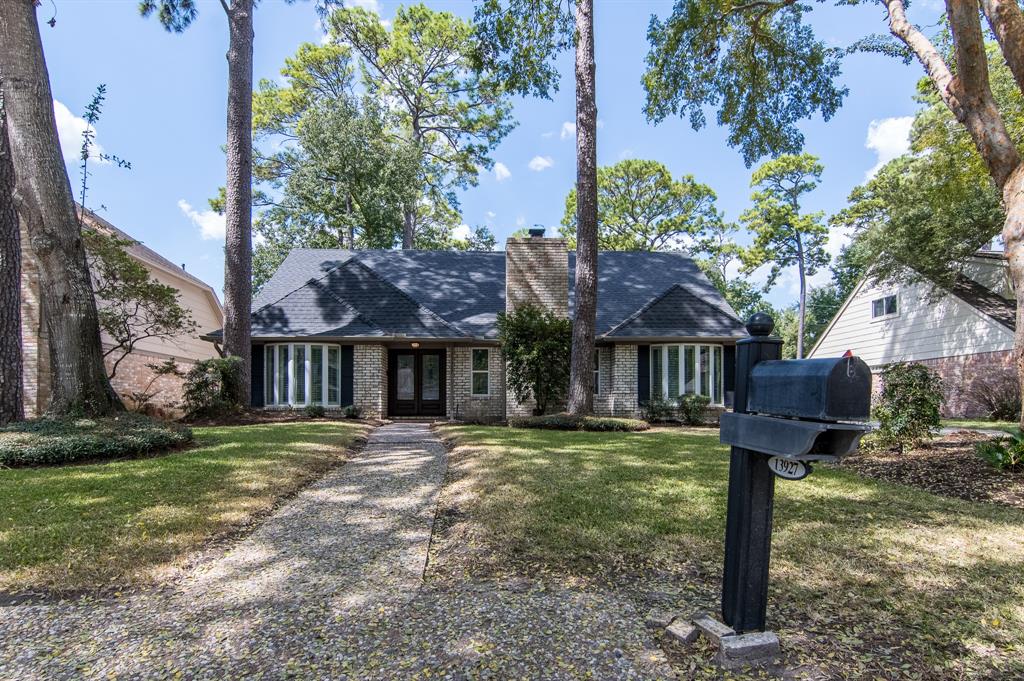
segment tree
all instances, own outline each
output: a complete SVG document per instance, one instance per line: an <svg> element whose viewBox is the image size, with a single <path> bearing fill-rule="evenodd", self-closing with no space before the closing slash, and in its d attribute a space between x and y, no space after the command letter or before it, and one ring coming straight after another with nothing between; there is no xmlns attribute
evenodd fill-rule
<svg viewBox="0 0 1024 681"><path fill-rule="evenodd" d="M547 412L548 407L558 403L565 397L569 376L569 364L572 334L571 323L536 305L523 305L510 314L498 313L498 337L507 367L507 381L518 401L525 402L531 399L535 401L535 415L541 415Z"/></svg>
<svg viewBox="0 0 1024 681"><path fill-rule="evenodd" d="M571 46L575 47L577 176L575 303L568 410L571 415L591 413L593 400L592 371L597 299L598 203L596 152L597 117L593 17L593 0L575 0L575 12L570 12L573 3L560 0L481 0L475 14L481 46L478 68L487 68L494 72L510 91L548 98L552 90L557 90L559 77L553 62L555 55Z"/></svg>
<svg viewBox="0 0 1024 681"><path fill-rule="evenodd" d="M400 122L395 131L417 156L419 180L416 184L426 189L421 195L408 198L403 209L403 248L413 248L421 220L429 215L420 210L420 196L425 196L430 204L457 207L454 188L477 184L478 168L490 168L494 165L489 153L511 129L511 107L503 87L485 70L476 69L479 46L471 24L449 13L433 11L421 4L398 9L389 29L378 15L360 7L338 9L328 20L331 39L352 50L358 56L364 86L369 94L391 105Z"/></svg>
<svg viewBox="0 0 1024 681"><path fill-rule="evenodd" d="M759 188L752 196L753 206L741 215L741 220L754 234L753 244L743 254L744 268L749 272L766 263L772 263L767 286L772 286L784 268L796 265L800 284L797 345L797 358L802 358L806 311L807 277L828 264L829 258L824 248L828 233L821 212L800 214L800 198L816 187L823 169L817 158L809 154L793 155L787 154L765 163L752 175L751 186Z"/></svg>
<svg viewBox="0 0 1024 681"><path fill-rule="evenodd" d="M21 282L21 255L20 230L14 198L15 182L15 173L8 136L3 96L0 91L0 426L24 419L23 390L21 304L20 290Z"/></svg>
<svg viewBox="0 0 1024 681"><path fill-rule="evenodd" d="M739 230L738 225L718 220L708 222L688 249L695 262L743 321L756 312L774 313L772 306L764 298L765 289L751 283L742 272L736 272L736 265L742 262L742 256L745 250L735 239L735 235Z"/></svg>
<svg viewBox="0 0 1024 681"><path fill-rule="evenodd" d="M11 157L15 170L14 204L35 258L39 263L41 283L41 312L48 339L52 377L51 401L47 412L54 414L82 413L89 415L103 415L124 409L105 374L97 311L70 183L58 141L52 97L33 1L3 0L0 4L0 77Z"/></svg>
<svg viewBox="0 0 1024 681"><path fill-rule="evenodd" d="M719 121L730 127L730 144L741 147L748 162L772 151L795 151L803 141L793 123L819 109L826 119L838 108L846 91L834 85L839 73L839 50L826 48L801 21L812 6L781 0L734 5L726 0L679 0L667 22L653 21L649 35L652 45L646 77L649 115L659 120L670 113L688 112L695 127L703 124L702 106L720 104ZM1005 214L1001 233L1018 304L1014 356L1018 377L1024 386L1024 164L1012 121L998 105L997 94L1003 86L1024 91L1024 12L1015 0L945 0L948 29L938 47L908 18L906 0L883 0L888 28L895 41L876 36L865 38L857 47L921 62L936 102L942 103L968 136L1001 197ZM1012 83L1002 84L990 71L981 16L985 19L1012 76Z"/></svg>
<svg viewBox="0 0 1024 681"><path fill-rule="evenodd" d="M686 238L692 238L720 220L715 207L716 194L707 186L696 182L690 174L675 181L667 168L657 161L628 159L611 166L599 168L597 172L598 201L598 243L601 250L659 250L684 247ZM574 187L567 197L561 232L567 239L571 248L575 248L577 191Z"/></svg>
<svg viewBox="0 0 1024 681"><path fill-rule="evenodd" d="M139 342L148 339L170 339L179 335L195 333L196 325L188 309L181 305L178 290L155 279L144 266L132 257L127 251L135 242L102 232L98 229L83 229L83 236L96 287L94 292L101 304L99 308L100 325L113 342L103 355L112 359L108 377L114 379L121 363L134 349Z"/></svg>
<svg viewBox="0 0 1024 681"><path fill-rule="evenodd" d="M226 354L240 358L240 380L232 385L237 387L238 393L235 397L240 404L248 405L250 401L251 357L251 333L250 320L252 296L252 138L253 22L254 0L220 0L228 21L229 39L227 55L228 70L227 125L226 155L227 161L224 205L225 223L225 265L223 346ZM155 13L160 23L167 31L179 33L189 27L199 14L194 0L140 0L139 9L144 18Z"/></svg>

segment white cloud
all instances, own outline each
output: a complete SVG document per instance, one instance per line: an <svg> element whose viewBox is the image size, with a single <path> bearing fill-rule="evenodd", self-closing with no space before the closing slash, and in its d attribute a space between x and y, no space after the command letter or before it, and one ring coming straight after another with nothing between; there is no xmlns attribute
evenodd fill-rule
<svg viewBox="0 0 1024 681"><path fill-rule="evenodd" d="M521 227L525 226L526 222L525 217L521 215L516 218L516 219L515 223L517 227Z"/></svg>
<svg viewBox="0 0 1024 681"><path fill-rule="evenodd" d="M570 138L575 138L576 132L576 124L567 120L566 122L563 122L559 135L561 140L564 140Z"/></svg>
<svg viewBox="0 0 1024 681"><path fill-rule="evenodd" d="M360 7L376 14L380 14L380 5L379 0L348 0L348 4L355 7Z"/></svg>
<svg viewBox="0 0 1024 681"><path fill-rule="evenodd" d="M865 146L875 152L877 156L877 163L866 174L865 180L870 179L888 162L909 151L910 147L909 136L913 120L912 116L892 117L879 120L872 120L869 125L865 142Z"/></svg>
<svg viewBox="0 0 1024 681"><path fill-rule="evenodd" d="M619 154L619 159L622 160L634 158L636 157L634 150L630 148L624 148Z"/></svg>
<svg viewBox="0 0 1024 681"><path fill-rule="evenodd" d="M554 165L554 160L549 156L534 156L528 164L529 169L536 172L540 172Z"/></svg>
<svg viewBox="0 0 1024 681"><path fill-rule="evenodd" d="M555 134L554 131L548 131L541 134L541 137L545 139L551 138Z"/></svg>
<svg viewBox="0 0 1024 681"><path fill-rule="evenodd" d="M511 173L507 166L500 162L496 162L493 169L496 181L500 182L511 177Z"/></svg>
<svg viewBox="0 0 1024 681"><path fill-rule="evenodd" d="M496 213L493 211L488 211L487 210L486 215L488 219L492 219L496 217Z"/></svg>
<svg viewBox="0 0 1024 681"><path fill-rule="evenodd" d="M76 116L62 103L57 100L53 100L54 111L59 139L63 157L67 161L72 161L80 158L82 142L82 135L87 126L86 120ZM93 144L91 159L96 160L103 149L98 143Z"/></svg>
<svg viewBox="0 0 1024 681"><path fill-rule="evenodd" d="M194 225L199 227L202 239L206 240L219 239L223 239L225 235L225 217L212 210L198 211L193 208L188 202L183 199L179 199L178 206L184 215L189 218Z"/></svg>
<svg viewBox="0 0 1024 681"><path fill-rule="evenodd" d="M461 224L453 229L452 234L452 238L459 240L464 240L468 239L471 234L471 230L469 226L465 224Z"/></svg>

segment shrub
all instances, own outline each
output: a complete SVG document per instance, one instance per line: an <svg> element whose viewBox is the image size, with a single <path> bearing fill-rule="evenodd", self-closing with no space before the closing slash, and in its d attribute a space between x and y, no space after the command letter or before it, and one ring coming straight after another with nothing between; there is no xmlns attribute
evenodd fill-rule
<svg viewBox="0 0 1024 681"><path fill-rule="evenodd" d="M648 422L655 422L667 420L671 418L675 415L675 411L673 403L660 397L651 396L646 402L641 404L643 418Z"/></svg>
<svg viewBox="0 0 1024 681"><path fill-rule="evenodd" d="M678 396L678 403L680 415L687 425L700 425L704 423L710 401L709 396L694 394L686 394Z"/></svg>
<svg viewBox="0 0 1024 681"><path fill-rule="evenodd" d="M569 320L558 317L548 310L529 304L520 307L511 314L498 313L498 336L507 367L507 382L519 402L525 402L532 398L536 402L535 415L544 414L548 407L558 403L564 399L568 386L570 366L572 325Z"/></svg>
<svg viewBox="0 0 1024 681"><path fill-rule="evenodd" d="M360 417L360 409L354 405L350 405L344 408L344 414L346 418L354 419Z"/></svg>
<svg viewBox="0 0 1024 681"><path fill-rule="evenodd" d="M68 463L102 459L138 456L186 444L192 440L192 431L180 425L158 421L136 414L124 414L116 417L94 419L76 418L43 418L17 423L0 429L0 466L27 466Z"/></svg>
<svg viewBox="0 0 1024 681"><path fill-rule="evenodd" d="M309 418L323 418L325 415L325 408L321 405L309 405L304 408L305 415Z"/></svg>
<svg viewBox="0 0 1024 681"><path fill-rule="evenodd" d="M1021 413L1022 399L1020 385L1017 374L1011 369L1002 371L981 373L972 379L965 392L968 397L985 409L987 417L993 420L1019 421Z"/></svg>
<svg viewBox="0 0 1024 681"><path fill-rule="evenodd" d="M916 446L932 437L940 424L940 409L943 393L942 379L925 365L914 363L896 363L888 366L882 373L883 386L879 402L875 410L875 416L880 422L878 433L879 441L885 446L897 448L902 453L909 447Z"/></svg>
<svg viewBox="0 0 1024 681"><path fill-rule="evenodd" d="M240 392L241 359L237 357L228 357L202 360L195 363L186 375L183 390L183 407L187 417L208 416L218 416L237 411L240 407L237 396Z"/></svg>
<svg viewBox="0 0 1024 681"><path fill-rule="evenodd" d="M999 438L995 440L975 443L975 450L976 454L996 468L1003 470L1008 469L1014 470L1024 468L1024 434L1019 432L1007 437Z"/></svg>
<svg viewBox="0 0 1024 681"><path fill-rule="evenodd" d="M552 414L510 419L509 425L515 427L560 430L576 430L598 432L633 432L647 430L650 426L645 421L625 418L585 416L581 417L564 414Z"/></svg>

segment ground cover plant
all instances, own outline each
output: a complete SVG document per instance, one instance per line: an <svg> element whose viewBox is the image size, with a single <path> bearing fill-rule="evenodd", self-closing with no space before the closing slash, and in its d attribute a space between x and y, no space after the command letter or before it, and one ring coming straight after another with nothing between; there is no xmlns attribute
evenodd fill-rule
<svg viewBox="0 0 1024 681"><path fill-rule="evenodd" d="M1024 579L1024 510L986 503L967 502L861 476L850 470L820 465L807 481L778 481L776 491L769 626L781 634L787 666L796 678L1010 678L1024 673ZM518 572L525 574L566 573L633 593L639 609L655 604L683 612L699 609L717 613L724 533L728 455L713 432L681 429L655 429L642 433L587 433L472 426L444 427L443 433L453 444L448 483L442 497L434 571L458 574ZM718 675L708 651L699 648L676 657L690 679Z"/></svg>
<svg viewBox="0 0 1024 681"><path fill-rule="evenodd" d="M615 417L577 416L566 414L546 415L510 419L510 424L516 427L561 430L578 430L595 432L616 431L631 432L647 430L650 426L647 422L641 420Z"/></svg>
<svg viewBox="0 0 1024 681"><path fill-rule="evenodd" d="M30 590L73 590L153 582L164 567L213 539L240 528L343 459L344 450L366 431L366 425L350 421L312 422L306 420L289 423L195 428L195 448L156 457L77 466L0 470L0 593Z"/></svg>

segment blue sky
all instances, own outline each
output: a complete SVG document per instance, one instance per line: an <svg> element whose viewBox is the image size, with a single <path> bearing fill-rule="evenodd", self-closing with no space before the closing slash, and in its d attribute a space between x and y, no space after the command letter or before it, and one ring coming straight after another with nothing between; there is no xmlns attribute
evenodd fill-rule
<svg viewBox="0 0 1024 681"><path fill-rule="evenodd" d="M102 150L131 160L131 171L94 164L88 204L122 229L221 290L223 275L222 221L208 210L207 200L224 182L226 75L227 22L217 0L198 0L200 18L183 34L167 34L154 19L141 19L135 0L53 0L38 9L61 137L73 183L79 182L76 157L82 123L79 118L98 83L107 83L107 96L96 139ZM651 14L668 15L671 2L649 0L595 0L598 118L598 160L603 166L627 157L661 160L675 175L691 174L714 189L727 218L735 219L748 204L750 175L737 150L727 147L725 131L712 125L697 133L678 118L653 126L643 117L644 92L640 81L647 51L646 30ZM552 100L517 99L514 114L520 124L492 154L504 171L482 174L479 185L461 193L464 223L489 225L500 242L517 227L538 224L556 229L564 210L565 197L575 180L575 146L569 126L574 119L573 56L565 53L558 62L564 80ZM909 65L876 54L847 56L842 77L851 94L831 122L805 121L806 150L820 156L826 168L822 184L806 203L807 209L835 212L844 206L847 194L880 162L898 154L905 148L915 84L923 73L917 62ZM263 0L255 15L255 78L276 78L285 58L302 42L317 41L322 36L311 1L288 5L282 0ZM811 18L819 36L838 47L871 33L885 32L884 11L876 4L855 7L816 6ZM795 276L784 276L769 297L778 305L795 299ZM939 16L936 2L915 3L912 19L923 25L935 24ZM472 16L471 1L427 2L432 7ZM388 18L400 3L389 0L358 0ZM829 250L836 251L844 238L835 233ZM56 27L44 25L55 12Z"/></svg>

